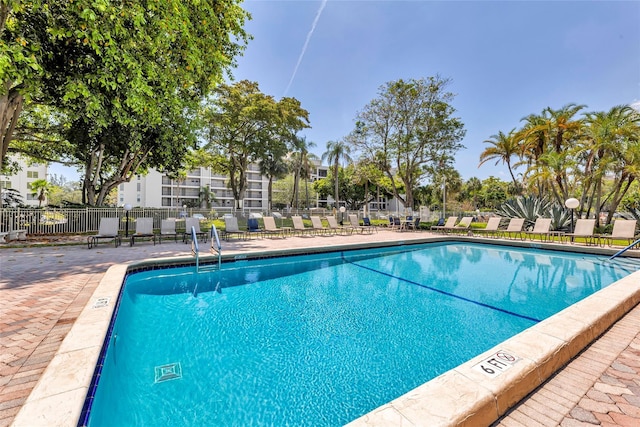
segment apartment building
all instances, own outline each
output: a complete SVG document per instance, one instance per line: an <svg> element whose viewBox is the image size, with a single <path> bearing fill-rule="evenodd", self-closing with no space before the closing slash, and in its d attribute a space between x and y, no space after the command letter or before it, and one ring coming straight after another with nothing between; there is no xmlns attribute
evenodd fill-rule
<svg viewBox="0 0 640 427"><path fill-rule="evenodd" d="M37 207L39 203L37 195L33 195L30 186L31 183L39 179L48 179L48 168L46 163L30 163L27 158L19 155L12 155L8 160L17 162L21 169L15 175L0 175L0 191L4 191L7 189L13 189L18 191L22 198L25 205Z"/></svg>
<svg viewBox="0 0 640 427"><path fill-rule="evenodd" d="M181 207L185 205L192 207L200 206L204 207L202 196L207 187L214 196L215 200L210 203L213 208L227 208L232 209L234 205L233 193L227 186L228 177L214 172L209 168L203 167L189 171L183 179L174 179L153 169L146 176L139 175L130 182L121 184L118 189L118 205L129 204L133 206L154 207ZM242 205L244 209L255 211L265 210L268 205L268 178L260 174L258 164L251 164L247 171L247 181L248 185ZM328 167L317 164L315 168L315 172L311 174L311 182L327 176ZM318 200L317 203L326 203L326 200Z"/></svg>

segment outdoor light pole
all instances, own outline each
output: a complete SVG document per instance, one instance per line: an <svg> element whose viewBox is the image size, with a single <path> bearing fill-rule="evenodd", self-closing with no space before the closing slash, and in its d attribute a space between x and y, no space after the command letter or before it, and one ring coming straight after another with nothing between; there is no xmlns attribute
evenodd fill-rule
<svg viewBox="0 0 640 427"><path fill-rule="evenodd" d="M575 232L574 231L574 209L576 209L579 205L579 201L575 198L570 198L565 201L565 206L571 210L571 233Z"/></svg>
<svg viewBox="0 0 640 427"><path fill-rule="evenodd" d="M132 208L131 204L125 204L123 207L125 211L126 216L125 233L125 237L128 237L129 225L129 213Z"/></svg>
<svg viewBox="0 0 640 427"><path fill-rule="evenodd" d="M344 213L346 210L347 209L343 206L341 206L339 210L340 212L340 225L343 225L344 219Z"/></svg>

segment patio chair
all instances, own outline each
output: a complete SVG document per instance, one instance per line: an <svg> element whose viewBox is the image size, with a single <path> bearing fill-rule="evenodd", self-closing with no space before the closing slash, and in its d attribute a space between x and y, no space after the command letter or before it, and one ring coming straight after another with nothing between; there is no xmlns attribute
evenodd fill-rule
<svg viewBox="0 0 640 427"><path fill-rule="evenodd" d="M551 228L551 218L540 218L540 217L536 219L533 230L525 232L525 238L528 237L532 240L537 236L540 236L541 241L545 241L550 239L551 233L550 226Z"/></svg>
<svg viewBox="0 0 640 427"><path fill-rule="evenodd" d="M163 237L169 237L174 236L174 242L177 242L177 236L178 234L176 230L176 224L175 219L162 219L161 222L161 227L160 232L158 236L158 240L161 245Z"/></svg>
<svg viewBox="0 0 640 427"><path fill-rule="evenodd" d="M250 217L247 221L247 236L249 239L251 235L256 235L257 237L261 237L264 235L264 231L259 225L258 219L255 217Z"/></svg>
<svg viewBox="0 0 640 427"><path fill-rule="evenodd" d="M420 225L419 227L420 221L420 217L416 217L413 221L407 221L405 224L405 228L408 230L416 231L420 230Z"/></svg>
<svg viewBox="0 0 640 427"><path fill-rule="evenodd" d="M329 225L329 229L333 231L335 235L339 233L342 235L353 234L355 228L351 225L340 225L334 216L326 216ZM351 217L351 215L348 216Z"/></svg>
<svg viewBox="0 0 640 427"><path fill-rule="evenodd" d="M189 218L185 218L185 230L183 236L183 242L188 243L191 238L191 232L192 228L195 230L196 238L202 238L202 242L207 242L208 233L201 231L200 226L200 219L191 217Z"/></svg>
<svg viewBox="0 0 640 427"><path fill-rule="evenodd" d="M308 228L305 226L301 216L294 216L296 215L292 216L291 217L293 224L293 231L294 235L298 234L301 236L313 236L314 232L313 228Z"/></svg>
<svg viewBox="0 0 640 427"><path fill-rule="evenodd" d="M578 219L575 224L573 233L567 233L563 235L573 244L575 242L575 238L583 238L586 245L595 244L599 243L599 236L594 235L595 225L596 219Z"/></svg>
<svg viewBox="0 0 640 427"><path fill-rule="evenodd" d="M151 238L155 247L156 241L156 236L153 230L153 218L137 218L135 222L135 229L134 233L130 235L130 246L133 246L136 238Z"/></svg>
<svg viewBox="0 0 640 427"><path fill-rule="evenodd" d="M613 223L613 227L612 231L610 235L604 235L600 237L606 242L608 242L609 246L613 246L613 241L618 240L627 241L626 245L630 245L636 238L636 228L637 220L632 220L616 219Z"/></svg>
<svg viewBox="0 0 640 427"><path fill-rule="evenodd" d="M283 239L286 237L283 229L276 226L275 218L270 216L263 217L264 227L264 231L263 231L265 235L281 235Z"/></svg>
<svg viewBox="0 0 640 427"><path fill-rule="evenodd" d="M372 235L375 230L376 234L378 232L378 228L376 225L372 224L369 217L363 217L363 227L365 227L361 230L371 230L369 231Z"/></svg>
<svg viewBox="0 0 640 427"><path fill-rule="evenodd" d="M113 240L116 248L122 243L120 237L118 233L119 223L119 218L101 218L100 220L98 234L90 236L88 236L87 240L88 248L90 249L98 244L100 240L104 239Z"/></svg>
<svg viewBox="0 0 640 427"><path fill-rule="evenodd" d="M491 236L496 237L499 232L499 228L501 221L502 217L491 217L487 222L486 227L482 229L477 229L473 232L481 235L485 235L489 237Z"/></svg>
<svg viewBox="0 0 640 427"><path fill-rule="evenodd" d="M243 240L247 240L248 234L246 230L240 230L238 224L237 218L233 216L228 217L224 217L225 229L222 233L222 239L229 241L230 237L237 236L243 238Z"/></svg>
<svg viewBox="0 0 640 427"><path fill-rule="evenodd" d="M447 230L453 229L455 225L458 218L457 216L450 216L443 225L439 225L431 226L430 230L442 232L447 232Z"/></svg>
<svg viewBox="0 0 640 427"><path fill-rule="evenodd" d="M321 218L318 216L310 216L310 219L312 223L312 228L316 234L320 234L327 235L335 234L335 230L330 229L329 227L325 227L322 222Z"/></svg>
<svg viewBox="0 0 640 427"><path fill-rule="evenodd" d="M399 217L391 216L389 216L389 227L393 229L400 228L401 226L401 221Z"/></svg>
<svg viewBox="0 0 640 427"><path fill-rule="evenodd" d="M525 235L523 229L525 222L525 218L511 218L505 230L498 232L497 236L505 238L519 238L524 241Z"/></svg>

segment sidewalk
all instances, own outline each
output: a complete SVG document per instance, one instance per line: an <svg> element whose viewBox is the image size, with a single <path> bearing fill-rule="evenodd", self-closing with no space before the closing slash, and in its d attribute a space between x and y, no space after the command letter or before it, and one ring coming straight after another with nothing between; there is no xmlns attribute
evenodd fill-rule
<svg viewBox="0 0 640 427"><path fill-rule="evenodd" d="M116 248L104 242L90 251L86 246L56 246L13 248L0 248L0 292L2 303L0 310L0 427L10 425L15 416L52 358L80 312L86 304L108 267L114 264L139 259L190 255L190 245L168 242L154 246L148 242L141 242L132 247L126 245ZM552 378L495 425L504 426L640 426L640 307L636 307L570 364ZM428 233L402 233L382 231L374 235L275 239L223 242L223 253L245 253L249 251L344 244L346 238L350 242L375 242L383 240L408 240L427 237Z"/></svg>

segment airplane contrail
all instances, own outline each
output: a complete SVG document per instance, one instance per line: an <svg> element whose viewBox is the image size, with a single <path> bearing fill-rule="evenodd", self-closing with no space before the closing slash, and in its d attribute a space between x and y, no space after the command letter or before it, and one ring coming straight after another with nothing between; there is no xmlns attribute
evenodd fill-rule
<svg viewBox="0 0 640 427"><path fill-rule="evenodd" d="M328 0L322 0L321 4L317 12L311 28L307 36L301 52L298 59L291 77L283 95L286 96L294 80L307 48L314 31L324 8Z"/></svg>

